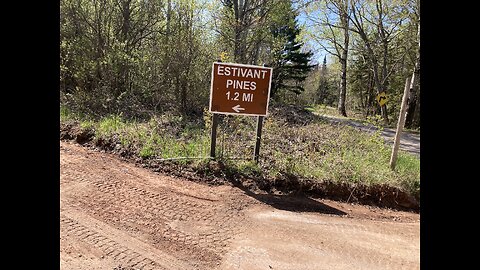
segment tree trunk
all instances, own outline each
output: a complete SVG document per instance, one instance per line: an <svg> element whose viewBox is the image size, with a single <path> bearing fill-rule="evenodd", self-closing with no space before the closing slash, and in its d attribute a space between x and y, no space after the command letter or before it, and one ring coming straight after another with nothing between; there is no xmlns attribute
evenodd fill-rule
<svg viewBox="0 0 480 270"><path fill-rule="evenodd" d="M382 21L380 21L381 32L383 47L383 60L382 64L381 83L381 89L380 93L383 92L388 92L386 91L388 84L388 80L387 78L388 74L387 70L388 58L388 42L385 36L383 25ZM386 104L384 104L381 108L382 115L384 122L384 123L386 127L389 123L389 122Z"/></svg>
<svg viewBox="0 0 480 270"><path fill-rule="evenodd" d="M169 38L171 26L171 15L172 9L171 4L171 0L168 0L167 2L167 6L166 23L166 35L167 43Z"/></svg>
<svg viewBox="0 0 480 270"><path fill-rule="evenodd" d="M420 96L420 91L417 91L417 100L415 112L413 118L413 125L416 127L420 127L420 119L421 121L420 114L420 104L421 104L420 100L421 94Z"/></svg>
<svg viewBox="0 0 480 270"><path fill-rule="evenodd" d="M122 24L120 34L121 34L120 39L125 44L123 49L123 53L127 55L131 55L131 50L129 46L129 38L131 30L131 15L132 11L131 0L127 0L122 2ZM117 89L115 89L115 96L116 98L123 92L127 91L129 71L129 65L127 60L122 59L119 65L118 78L118 82Z"/></svg>
<svg viewBox="0 0 480 270"><path fill-rule="evenodd" d="M408 102L407 112L406 117L405 123L405 127L409 128L413 127L414 117L416 113L418 99L417 88L417 83L419 79L420 73L420 24L419 22L417 35L418 37L418 48L416 57L416 61L412 78L410 86L410 97L411 97Z"/></svg>
<svg viewBox="0 0 480 270"><path fill-rule="evenodd" d="M244 63L245 59L245 53L244 46L245 46L243 38L243 34L244 10L244 6L245 4L243 0L234 0L233 3L235 19L234 36L234 61L237 63Z"/></svg>
<svg viewBox="0 0 480 270"><path fill-rule="evenodd" d="M349 20L348 16L349 6L349 0L343 2L338 6L342 9L340 13L342 18L340 18L342 27L344 32L344 41L341 58L340 60L341 64L341 72L340 89L338 107L338 111L342 116L347 117L345 102L346 102L347 73L348 45L349 47Z"/></svg>
<svg viewBox="0 0 480 270"><path fill-rule="evenodd" d="M381 93L382 92L386 92L385 85L386 81L384 78L380 78L379 70L379 66L378 59L375 55L375 54L370 44L370 42L367 36L364 31L359 32L359 33L366 46L368 55L370 60L371 60L373 69L373 77L377 94L377 95ZM389 123L387 110L386 109L386 105L382 105L380 109L381 111L381 115L384 121L384 124L387 125Z"/></svg>
<svg viewBox="0 0 480 270"><path fill-rule="evenodd" d="M340 90L338 107L338 111L342 116L347 117L345 106L346 94L346 76L347 66L346 55L346 51L345 49L342 55L341 63L342 69L341 73ZM344 56L346 57L344 59L343 55Z"/></svg>
<svg viewBox="0 0 480 270"><path fill-rule="evenodd" d="M374 68L373 71L375 86L377 95L383 92L386 92L384 85L380 79L378 72L379 71L378 64L374 59L373 64ZM386 110L386 105L382 105L384 106L380 106L381 115L384 121L384 124L387 125L389 124L387 109ZM372 53L371 55L373 55L373 50Z"/></svg>
<svg viewBox="0 0 480 270"><path fill-rule="evenodd" d="M242 49L241 30L239 26L235 26L234 48L234 59L235 63L242 63Z"/></svg>
<svg viewBox="0 0 480 270"><path fill-rule="evenodd" d="M383 9L381 1L377 1L376 5L379 17L378 34L382 40L383 52L382 59L379 59L375 54L371 45L371 41L367 35L363 26L363 22L361 22L356 15L358 11L354 4L352 7L353 16L352 21L356 28L358 33L365 44L369 58L372 63L373 73L376 91L377 95L383 92L386 92L387 80L387 68L388 46L388 41L386 38L385 31L383 27ZM384 125L388 125L389 121L388 116L386 105L380 107L382 117L384 121ZM382 63L379 62L383 59ZM380 63L382 65L380 68Z"/></svg>
<svg viewBox="0 0 480 270"><path fill-rule="evenodd" d="M416 88L417 88L417 84L419 75L419 71L415 68L415 70L412 76L412 78L410 86L410 97L408 101L407 113L406 118L405 127L407 128L411 128L413 127L414 117L416 113L418 100L418 96Z"/></svg>

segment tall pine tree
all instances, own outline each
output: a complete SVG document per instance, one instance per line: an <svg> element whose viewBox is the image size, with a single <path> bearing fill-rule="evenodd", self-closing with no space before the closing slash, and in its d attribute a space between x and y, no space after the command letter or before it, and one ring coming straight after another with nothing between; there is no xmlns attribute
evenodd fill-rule
<svg viewBox="0 0 480 270"><path fill-rule="evenodd" d="M323 62L322 68L321 69L319 82L318 91L318 103L322 104L324 103L327 96L328 91L327 72L326 56L325 55Z"/></svg>
<svg viewBox="0 0 480 270"><path fill-rule="evenodd" d="M284 90L294 92L295 94L299 94L304 91L302 83L315 65L309 65L309 63L313 54L312 51L302 52L303 43L297 41L297 38L301 30L298 25L296 18L296 14L293 10L284 16L288 23L271 27L274 38L284 40L284 45L280 50L274 51L274 62L270 65L273 67L273 71L271 93L271 97L275 97L278 92Z"/></svg>

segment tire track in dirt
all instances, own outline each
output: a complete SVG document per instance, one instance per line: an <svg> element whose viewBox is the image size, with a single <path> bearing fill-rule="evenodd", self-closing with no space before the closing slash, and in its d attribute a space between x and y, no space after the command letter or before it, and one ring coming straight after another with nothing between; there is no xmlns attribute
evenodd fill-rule
<svg viewBox="0 0 480 270"><path fill-rule="evenodd" d="M266 203L244 194L241 190L227 186L212 187L157 174L123 161L109 154L95 152L78 146L62 143L61 152L60 202L61 260L68 269L84 270L89 269L187 269L330 269L419 269L418 223L404 223L352 218L343 216L280 210L275 208L276 200ZM356 208L349 205L337 205L338 209ZM361 208L362 215L369 217L366 208ZM87 254L81 257L69 255L70 250L75 254ZM417 220L419 216L413 216L411 220Z"/></svg>
<svg viewBox="0 0 480 270"><path fill-rule="evenodd" d="M102 185L97 187L103 194L105 199L120 199L120 203L127 207L141 211L145 214L160 218L166 221L163 235L168 239L190 245L198 245L207 248L215 249L226 245L232 231L240 229L234 228L233 223L242 220L242 214L234 215L235 211L230 208L224 208L217 205L212 206L204 203L191 201L184 197L177 197L165 192L153 192L137 187L128 187L121 189L116 189L106 185ZM195 223L198 230L188 230L188 223Z"/></svg>
<svg viewBox="0 0 480 270"><path fill-rule="evenodd" d="M200 199L185 196L181 197L171 192L160 190L151 191L139 184L136 187L128 183L119 181L115 178L107 183L101 182L90 182L96 188L91 190L87 200L83 199L78 200L81 204L81 208L86 209L91 209L96 204L91 199L93 195L98 195L99 201L108 202L128 208L135 209L151 216L165 221L165 228L162 233L168 239L190 245L198 245L202 247L214 249L226 246L228 241L232 235L241 233L240 228L233 225L245 219L239 211L232 207L204 202ZM204 227L197 232L190 230L180 230L175 228L185 228L192 222L196 224L196 227ZM95 214L104 214L101 208ZM80 176L81 182L88 177Z"/></svg>
<svg viewBox="0 0 480 270"><path fill-rule="evenodd" d="M150 246L106 224L78 211L71 211L63 211L61 216L60 223L66 237L72 236L100 250L107 256L111 257L121 265L128 267L135 267L135 269L143 269L147 270L154 269L190 269L190 266L165 253Z"/></svg>
<svg viewBox="0 0 480 270"><path fill-rule="evenodd" d="M87 165L90 161L89 152L82 155L71 155L68 159L61 162L62 177L60 182L61 186L62 201L61 206L68 205L67 210L72 211L82 212L105 222L119 229L127 231L133 236L159 249L166 248L170 251L177 253L191 261L204 260L196 266L203 267L214 266L220 259L233 237L242 234L242 227L235 225L240 222L245 223L245 217L240 210L246 206L245 202L234 200L223 196L221 201L214 196L190 194L186 193L160 185L154 185L150 182L145 182L141 175L132 172L130 165L120 164L104 164L103 159L96 162L100 170L96 170ZM76 170L69 170L69 166L74 166ZM194 265L187 269L197 269ZM107 166L115 168L106 170Z"/></svg>

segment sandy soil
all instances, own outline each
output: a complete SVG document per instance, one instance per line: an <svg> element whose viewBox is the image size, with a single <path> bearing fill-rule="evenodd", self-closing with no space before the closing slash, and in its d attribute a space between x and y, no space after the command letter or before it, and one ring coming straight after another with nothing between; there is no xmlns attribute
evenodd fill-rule
<svg viewBox="0 0 480 270"><path fill-rule="evenodd" d="M371 269L419 269L420 241L420 218L419 214L303 197L288 196L254 193L228 185L210 186L156 173L127 162L111 154L94 151L63 140L60 144L60 263L61 269L113 269L117 270L144 269Z"/></svg>

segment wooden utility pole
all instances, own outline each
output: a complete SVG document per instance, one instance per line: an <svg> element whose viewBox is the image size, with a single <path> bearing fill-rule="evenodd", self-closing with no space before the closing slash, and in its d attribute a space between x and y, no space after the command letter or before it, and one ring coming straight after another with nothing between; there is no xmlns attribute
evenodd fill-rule
<svg viewBox="0 0 480 270"><path fill-rule="evenodd" d="M398 120L397 128L392 149L392 151L390 161L390 167L393 171L395 169L400 141L401 134L405 123L405 115L407 107L407 103L409 96L411 83L409 82L409 78L406 79L406 80L402 102L400 110L400 114Z"/></svg>

